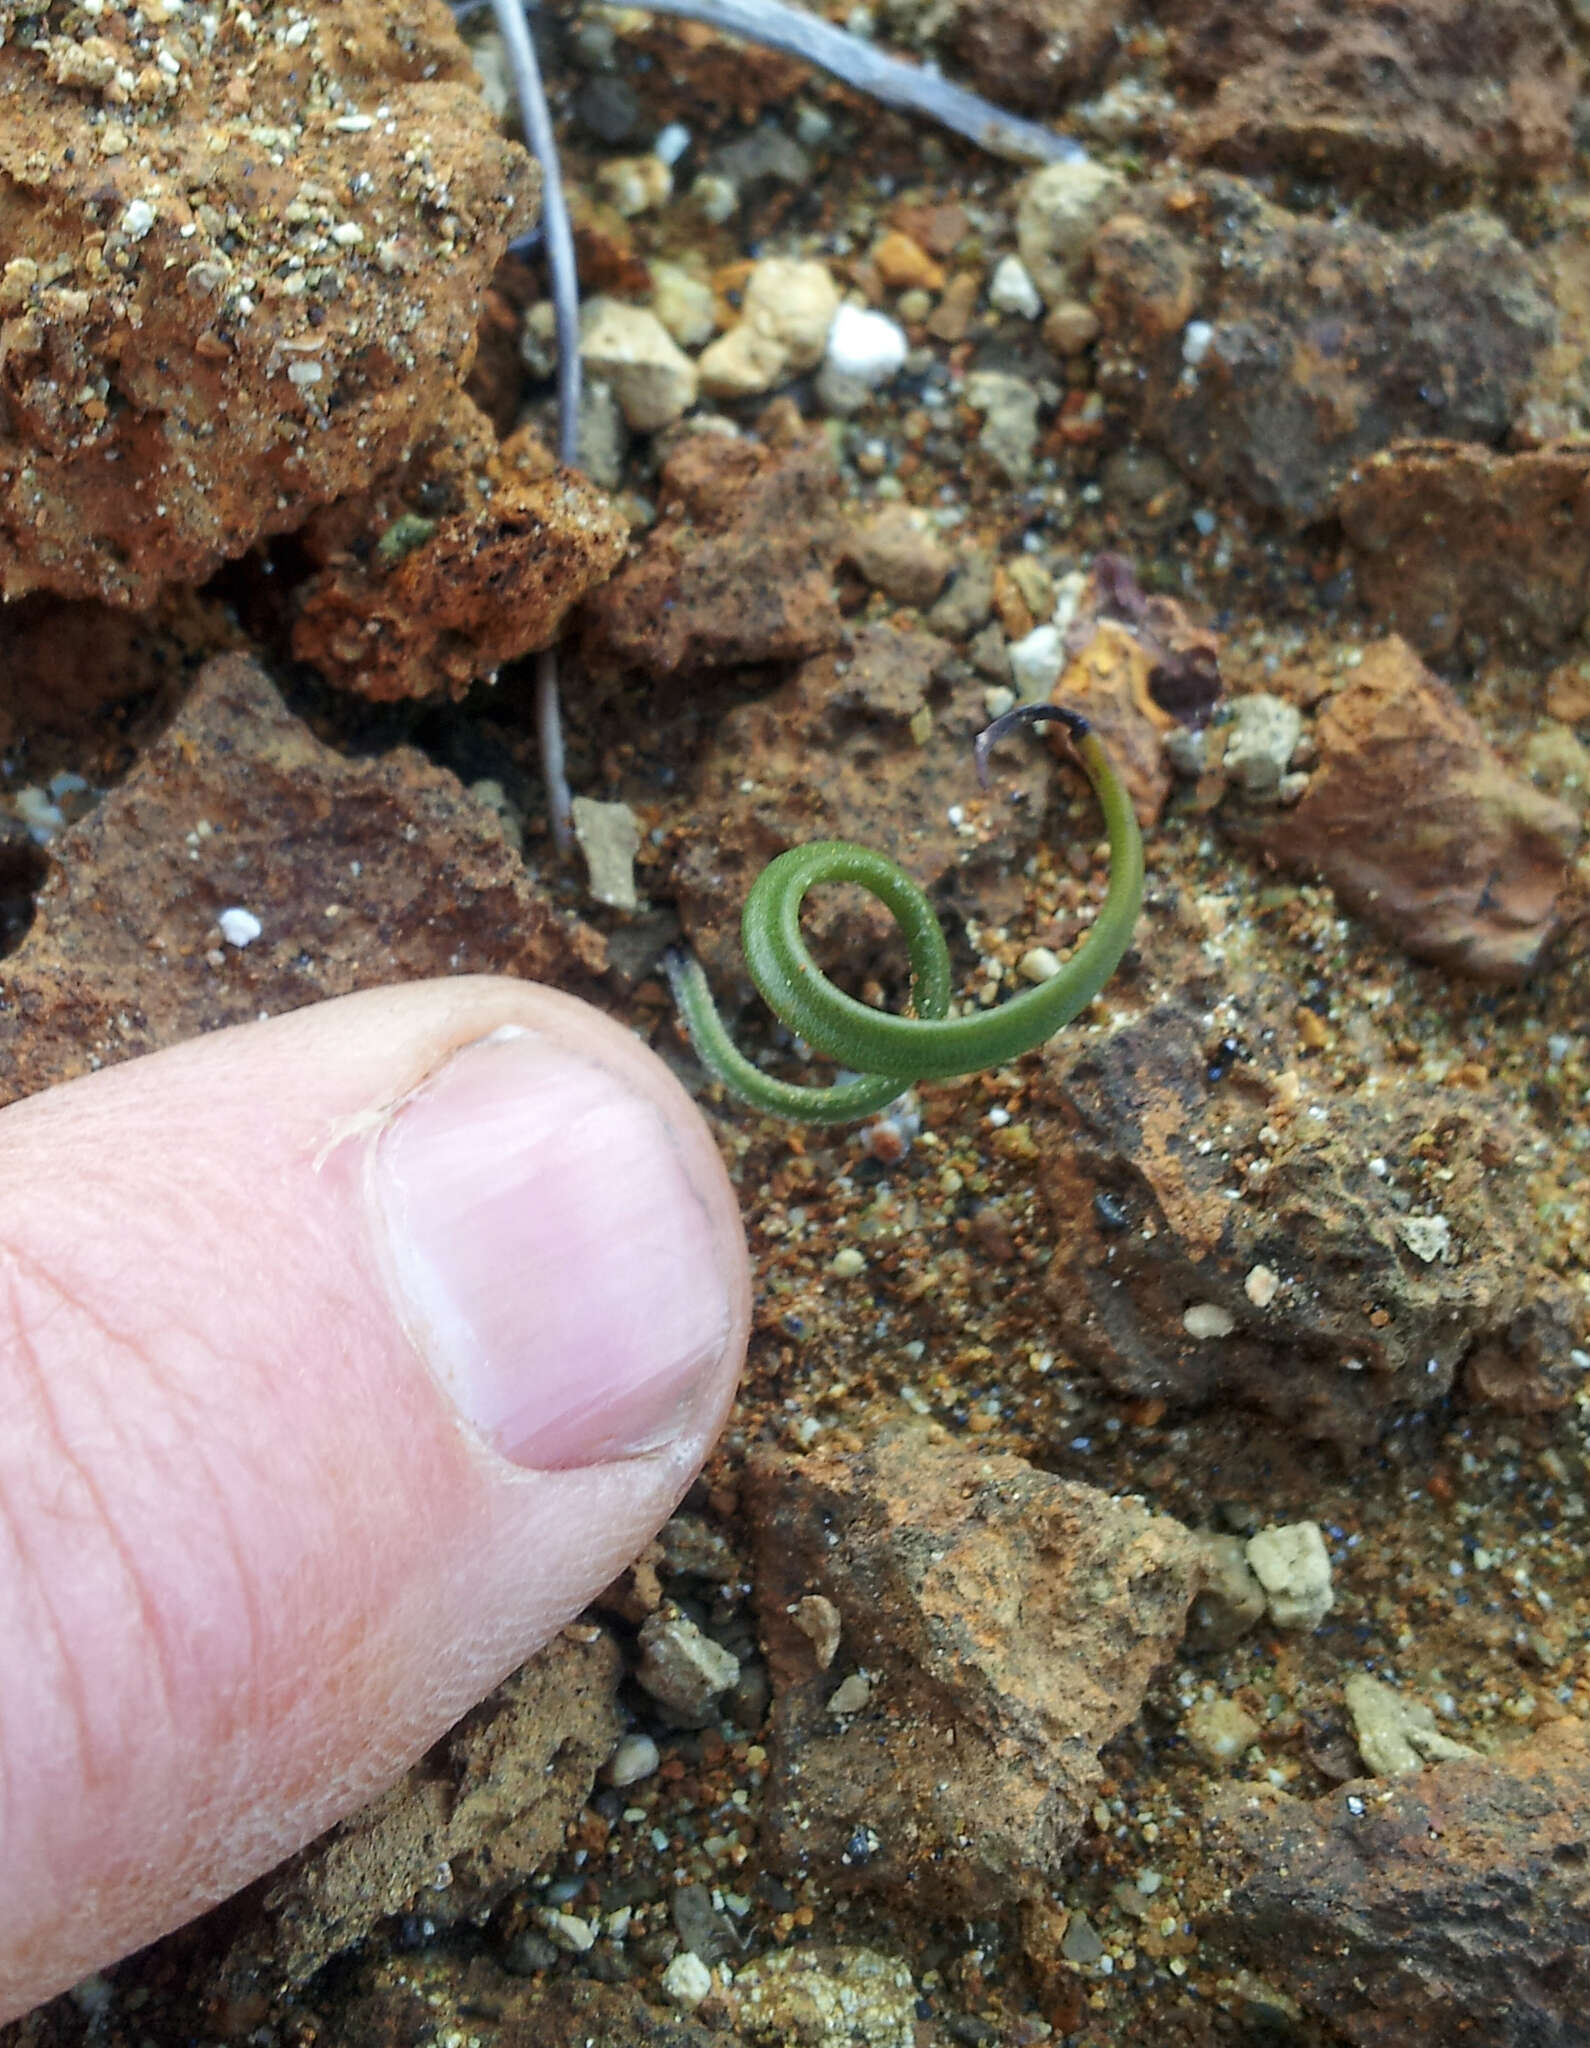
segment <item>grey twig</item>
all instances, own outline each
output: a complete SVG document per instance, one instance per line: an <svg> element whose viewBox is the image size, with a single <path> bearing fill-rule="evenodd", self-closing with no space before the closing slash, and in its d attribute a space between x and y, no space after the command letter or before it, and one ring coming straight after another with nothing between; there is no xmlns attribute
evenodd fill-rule
<svg viewBox="0 0 1590 2048"><path fill-rule="evenodd" d="M828 22L780 0L640 0L645 11L691 19L735 37L781 51L827 71L845 83L888 106L924 114L994 154L1022 161L1047 162L1085 159L1083 146L1038 124L1013 115L922 66L889 55Z"/></svg>
<svg viewBox="0 0 1590 2048"><path fill-rule="evenodd" d="M492 0L494 17L503 39L526 140L542 173L542 227L553 300L558 353L558 457L563 464L573 466L578 452L581 381L578 285L573 236L564 194L556 142L537 57L521 0ZM566 857L573 849L572 796L566 779L556 651L548 648L537 657L535 718L552 835L559 853Z"/></svg>

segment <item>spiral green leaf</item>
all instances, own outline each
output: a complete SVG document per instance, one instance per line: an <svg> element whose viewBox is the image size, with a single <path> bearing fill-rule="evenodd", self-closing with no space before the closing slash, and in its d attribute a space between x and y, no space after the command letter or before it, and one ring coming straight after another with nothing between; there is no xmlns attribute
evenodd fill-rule
<svg viewBox="0 0 1590 2048"><path fill-rule="evenodd" d="M953 1019L948 1016L952 972L946 942L930 902L898 865L877 852L843 840L822 841L791 849L772 861L753 884L741 919L748 972L765 1001L791 1031L855 1076L827 1087L800 1086L770 1077L745 1058L729 1036L698 961L680 951L666 962L675 1000L699 1058L713 1075L750 1106L793 1120L833 1125L875 1114L916 1082L962 1075L1005 1063L1043 1043L1087 1006L1112 975L1130 944L1142 901L1143 851L1135 814L1097 736L1080 714L1042 704L1019 708L987 729L977 742L980 771L990 746L1014 727L1052 718L1065 724L1103 811L1112 858L1105 902L1081 947L1054 977L991 1010ZM858 884L889 910L905 938L912 969L912 1017L875 1011L835 987L814 963L800 931L801 905L810 888L835 881Z"/></svg>

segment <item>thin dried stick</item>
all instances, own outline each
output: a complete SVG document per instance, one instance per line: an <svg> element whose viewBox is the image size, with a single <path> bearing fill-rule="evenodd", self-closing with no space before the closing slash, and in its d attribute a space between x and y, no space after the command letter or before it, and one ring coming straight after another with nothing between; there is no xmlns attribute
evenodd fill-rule
<svg viewBox="0 0 1590 2048"><path fill-rule="evenodd" d="M781 0L641 0L644 11L682 17L802 59L888 106L925 114L994 154L1023 161L1082 161L1087 153L1079 144L1044 127L1011 114L924 67L887 54L843 30Z"/></svg>
<svg viewBox="0 0 1590 2048"><path fill-rule="evenodd" d="M824 70L885 105L924 114L993 153L1027 162L1079 161L1087 154L1077 142L1009 113L926 68L895 58L837 27L780 0L647 0L646 11L691 19L735 37L776 49ZM542 172L542 218L558 348L558 455L569 466L577 460L581 382L578 286L573 242L551 116L522 0L489 0L505 48L525 136ZM573 847L572 798L566 778L556 650L548 648L537 657L536 725L553 839L561 855Z"/></svg>
<svg viewBox="0 0 1590 2048"><path fill-rule="evenodd" d="M570 467L577 460L581 390L578 284L573 237L563 187L555 137L534 45L520 0L492 0L494 17L503 39L526 140L542 173L542 227L553 300L558 353L558 457ZM560 855L567 856L573 849L572 797L566 777L556 649L547 648L538 655L536 672L535 719L553 841Z"/></svg>

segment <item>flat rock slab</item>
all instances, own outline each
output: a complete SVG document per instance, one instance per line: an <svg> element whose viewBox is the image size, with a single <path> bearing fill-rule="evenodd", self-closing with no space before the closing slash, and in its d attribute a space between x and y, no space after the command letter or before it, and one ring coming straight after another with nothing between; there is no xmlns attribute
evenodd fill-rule
<svg viewBox="0 0 1590 2048"><path fill-rule="evenodd" d="M470 972L501 972L589 991L605 966L605 947L596 932L555 909L535 888L493 813L417 752L401 748L376 761L347 759L317 741L287 708L263 668L244 655L210 661L174 722L92 814L54 842L34 924L6 966L0 1025L0 1102L200 1033L383 983ZM257 920L260 934L242 947L226 941L219 920L231 908Z"/></svg>
<svg viewBox="0 0 1590 2048"><path fill-rule="evenodd" d="M1230 1887L1229 1901L1202 1928L1360 2048L1403 2048L1414 2042L1485 2042L1489 2048L1572 2048L1585 2040L1590 1991L1590 1890L1586 1883L1586 1814L1590 1809L1590 1734L1580 1722L1564 1720L1503 1757L1447 1763L1404 1779L1353 1781L1314 1803L1242 1788L1221 1795L1208 1836L1212 1881Z"/></svg>
<svg viewBox="0 0 1590 2048"><path fill-rule="evenodd" d="M888 1894L898 1906L972 1914L1039 1894L1053 1880L1086 1818L1101 1772L1098 1749L1137 1715L1146 1684L1173 1654L1202 1575L1201 1551L1180 1523L1081 1485L1054 1479L1010 1455L983 1455L926 1426L885 1433L860 1452L754 1456L748 1478L758 1543L757 1592L773 1684L767 1846L775 1867L794 1876L815 1869L836 1887ZM838 1645L824 1667L809 1627L813 1601L826 1601L839 1617Z"/></svg>

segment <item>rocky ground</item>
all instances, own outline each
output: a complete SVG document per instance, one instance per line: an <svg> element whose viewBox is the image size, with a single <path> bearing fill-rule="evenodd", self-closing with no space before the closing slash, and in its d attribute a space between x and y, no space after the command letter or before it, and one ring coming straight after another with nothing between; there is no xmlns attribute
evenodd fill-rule
<svg viewBox="0 0 1590 2048"><path fill-rule="evenodd" d="M535 171L501 131L501 51L430 0L221 0L214 6L0 6L0 939L0 1099L223 1024L389 979L488 969L548 978L618 1013L692 1080L744 1197L759 1304L741 1409L688 1505L608 1596L381 1801L231 1906L7 2031L8 2043L866 2044L1583 2042L1590 1979L1590 1604L1580 1547L1590 1485L1590 859L1590 125L1584 8L1540 0L1252 8L1220 0L894 0L859 25L1067 132L1089 153L1032 174L867 104L788 60L636 13L560 13L543 23L587 294L581 473L552 460L551 323L534 246ZM657 961L682 930L729 1004L747 997L735 926L749 880L784 845L838 833L895 853L942 905L967 1006L1052 973L1102 900L1107 857L1084 785L1060 755L1009 746L983 792L968 747L991 714L1050 692L1091 710L1128 778L1149 848L1139 941L1104 998L1039 1057L921 1094L865 1130L805 1134L745 1114L704 1084L674 1024ZM559 639L589 879L558 864L544 820L524 656ZM881 918L843 897L813 905L813 944L852 988L898 1002L903 963ZM745 1041L790 1074L798 1053L745 1001Z"/></svg>

